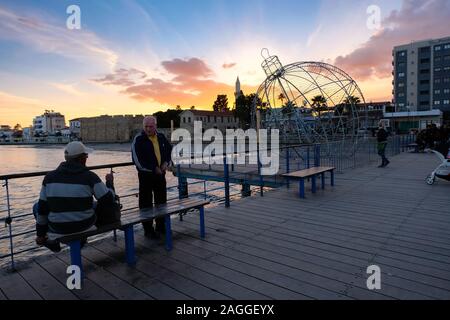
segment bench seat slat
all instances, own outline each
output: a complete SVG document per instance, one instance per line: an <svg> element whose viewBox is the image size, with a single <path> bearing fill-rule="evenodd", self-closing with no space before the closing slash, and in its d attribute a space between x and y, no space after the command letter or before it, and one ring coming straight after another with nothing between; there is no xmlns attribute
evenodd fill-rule
<svg viewBox="0 0 450 320"><path fill-rule="evenodd" d="M187 199L180 199L172 200L161 206L141 210L139 209L133 210L121 217L121 221L100 227L95 230L64 236L56 239L63 243L67 243L76 240L89 237L111 231L117 229L123 229L128 226L152 220L157 217L161 217L174 214L192 209L201 207L210 203L211 201L186 198Z"/></svg>
<svg viewBox="0 0 450 320"><path fill-rule="evenodd" d="M308 177L322 173L330 171L335 170L335 167L312 167L307 169L295 171L288 173L282 174L282 176L292 178L304 178Z"/></svg>

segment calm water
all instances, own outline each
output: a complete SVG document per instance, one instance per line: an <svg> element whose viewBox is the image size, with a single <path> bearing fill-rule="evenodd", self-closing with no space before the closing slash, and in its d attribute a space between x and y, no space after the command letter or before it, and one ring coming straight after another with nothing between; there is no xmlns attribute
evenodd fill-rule
<svg viewBox="0 0 450 320"><path fill-rule="evenodd" d="M63 152L64 146L0 146L0 175L38 171L54 170L64 159ZM31 207L38 198L43 177L35 177L9 180L10 201L13 219L12 230L14 234L21 233L34 229L35 222L33 216L14 218L15 216L32 212ZM115 169L115 184L116 192L121 196L138 193L138 179L135 167L122 167ZM111 151L95 150L89 157L87 166L127 162L131 162L130 152L120 151ZM35 233L18 236L14 238L14 250L17 251L34 246ZM9 253L9 239L1 239L9 234L7 227L0 220L0 256ZM6 187L0 187L0 218L6 217ZM137 198L133 196L120 199L125 208L137 207ZM189 186L189 193L203 192L204 187L203 183ZM167 186L177 186L177 179L169 171L167 175ZM223 194L223 190L210 193L209 199L216 203ZM95 171L104 182L104 175L109 172L109 169ZM168 198L177 197L177 188L168 191ZM208 182L207 189L211 189L224 184ZM0 266L9 262L9 258L0 259ZM20 256L26 257L29 253ZM235 193L238 189L231 192Z"/></svg>

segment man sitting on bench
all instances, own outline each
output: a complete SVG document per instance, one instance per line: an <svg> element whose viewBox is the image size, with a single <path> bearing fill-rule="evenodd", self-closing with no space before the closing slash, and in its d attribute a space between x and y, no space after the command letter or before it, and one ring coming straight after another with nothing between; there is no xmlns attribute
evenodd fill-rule
<svg viewBox="0 0 450 320"><path fill-rule="evenodd" d="M86 166L88 155L93 150L85 147L81 142L75 141L67 145L64 152L66 161L61 163L57 169L47 174L43 181L39 200L37 208L36 225L37 236L36 243L41 246L45 246L55 252L60 251L59 241L51 240L64 235L87 231L103 225L115 222L118 218L118 205L115 201L113 178L112 174L106 175L106 186L96 174L88 170ZM93 195L98 202L94 204Z"/></svg>

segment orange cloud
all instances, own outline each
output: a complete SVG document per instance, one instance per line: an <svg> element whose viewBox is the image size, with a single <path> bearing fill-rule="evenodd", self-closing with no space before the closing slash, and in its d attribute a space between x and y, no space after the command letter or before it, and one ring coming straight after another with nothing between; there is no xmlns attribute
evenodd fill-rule
<svg viewBox="0 0 450 320"><path fill-rule="evenodd" d="M221 66L225 69L229 69L234 67L235 65L236 67L236 63L225 63Z"/></svg>
<svg viewBox="0 0 450 320"><path fill-rule="evenodd" d="M164 61L160 64L170 73L175 75L196 78L201 77L206 78L213 75L213 71L207 66L205 62L197 58L192 58L188 60L175 59L170 61Z"/></svg>
<svg viewBox="0 0 450 320"><path fill-rule="evenodd" d="M383 29L373 36L359 48L345 56L340 56L335 59L335 64L350 74L357 80L366 80L374 77L381 79L391 77L392 66L391 64L393 47L395 46L409 43L413 41L449 36L450 24L450 0L404 0L401 9L392 11L390 15L382 21Z"/></svg>

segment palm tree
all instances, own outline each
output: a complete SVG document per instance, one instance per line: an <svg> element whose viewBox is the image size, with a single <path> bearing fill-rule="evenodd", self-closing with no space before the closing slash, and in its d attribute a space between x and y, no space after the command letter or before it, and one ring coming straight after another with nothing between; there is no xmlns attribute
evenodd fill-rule
<svg viewBox="0 0 450 320"><path fill-rule="evenodd" d="M286 96L282 93L280 93L278 97L278 98L281 102L282 105L284 105L284 101L286 98Z"/></svg>
<svg viewBox="0 0 450 320"><path fill-rule="evenodd" d="M344 99L344 113L348 113L351 107L351 106L355 106L361 102L360 98L352 95L351 95Z"/></svg>
<svg viewBox="0 0 450 320"><path fill-rule="evenodd" d="M312 105L314 109L318 114L319 119L320 118L322 110L323 111L329 110L326 104L327 102L326 98L322 95L316 95L318 96L314 96L311 101L312 101Z"/></svg>

